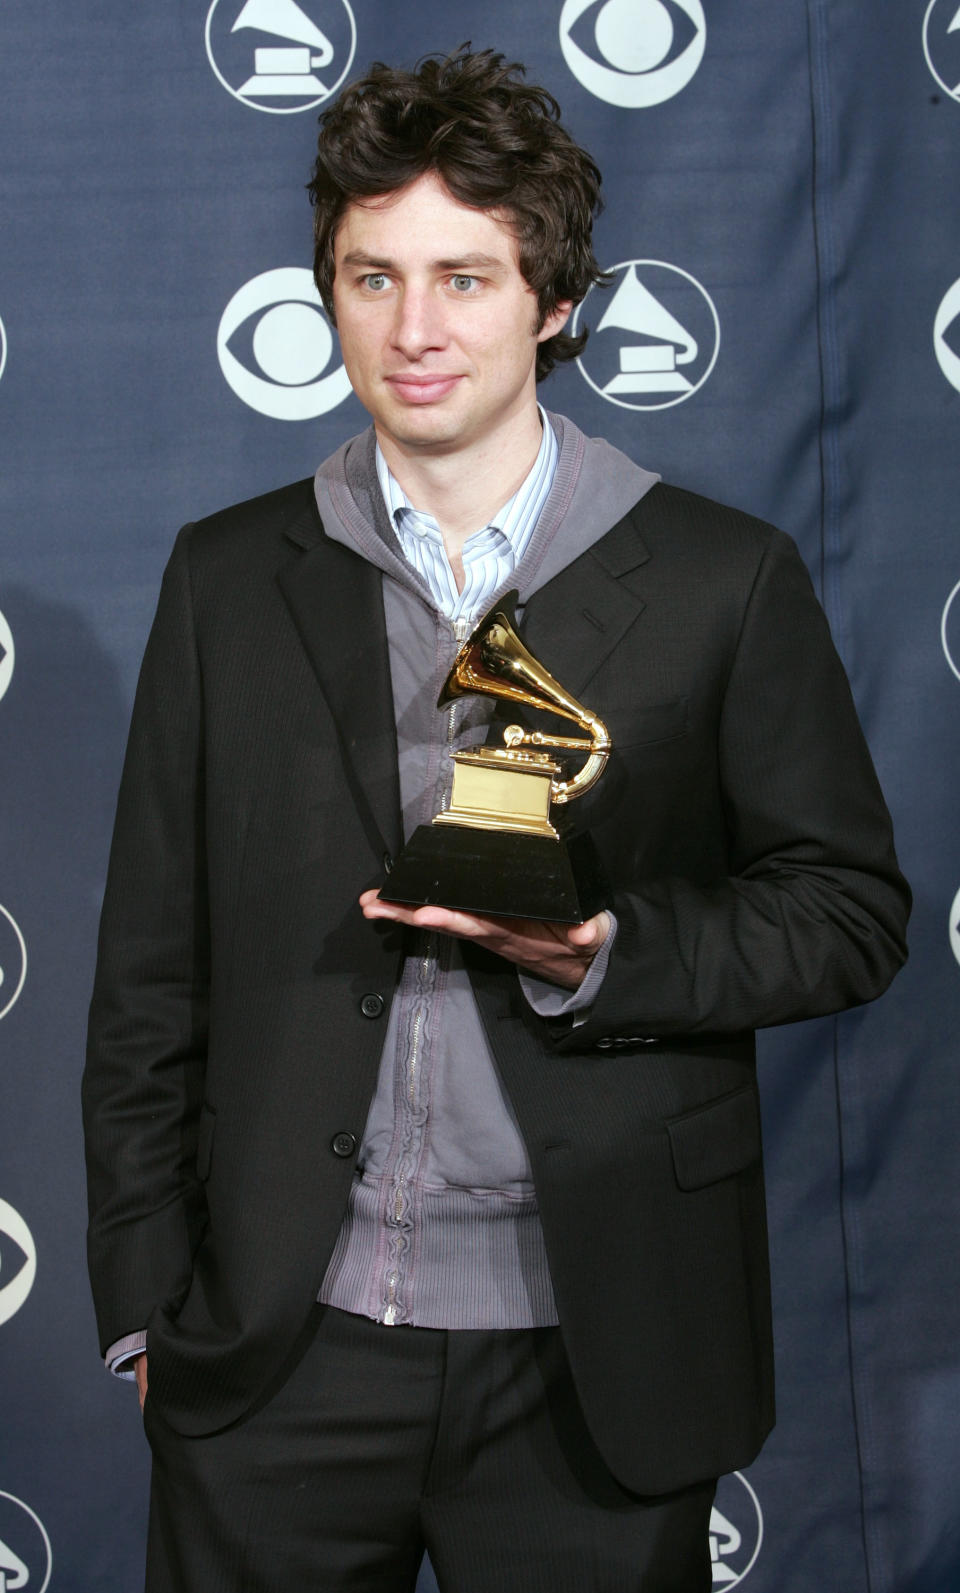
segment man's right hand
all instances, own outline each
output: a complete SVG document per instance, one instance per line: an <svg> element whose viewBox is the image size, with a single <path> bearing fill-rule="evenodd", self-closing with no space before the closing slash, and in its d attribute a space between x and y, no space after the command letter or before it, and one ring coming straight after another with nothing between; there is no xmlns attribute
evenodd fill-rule
<svg viewBox="0 0 960 1593"><path fill-rule="evenodd" d="M142 1412L148 1387L147 1360L146 1353L141 1353L134 1361L134 1368L139 1397L140 1408Z"/></svg>

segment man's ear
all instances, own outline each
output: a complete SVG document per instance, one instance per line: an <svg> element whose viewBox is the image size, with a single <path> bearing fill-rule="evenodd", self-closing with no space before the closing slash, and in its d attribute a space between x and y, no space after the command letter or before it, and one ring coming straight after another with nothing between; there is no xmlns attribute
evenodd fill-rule
<svg viewBox="0 0 960 1593"><path fill-rule="evenodd" d="M537 341L542 342L554 336L562 330L568 319L573 307L573 300L560 300L548 314L543 325L537 335Z"/></svg>

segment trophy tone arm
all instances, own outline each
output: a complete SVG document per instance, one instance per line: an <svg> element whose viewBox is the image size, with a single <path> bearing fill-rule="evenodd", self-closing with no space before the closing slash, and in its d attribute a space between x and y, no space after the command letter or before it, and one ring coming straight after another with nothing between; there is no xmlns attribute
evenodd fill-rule
<svg viewBox="0 0 960 1593"><path fill-rule="evenodd" d="M569 780L551 782L550 801L557 803L565 803L583 794L592 787L604 769L612 747L611 739L603 722L587 710L577 717L579 723L590 732L590 741L580 737L548 735L540 731L526 731L516 723L504 729L504 743L511 748L525 746L543 748L547 747L584 752L589 750L589 755L580 770Z"/></svg>

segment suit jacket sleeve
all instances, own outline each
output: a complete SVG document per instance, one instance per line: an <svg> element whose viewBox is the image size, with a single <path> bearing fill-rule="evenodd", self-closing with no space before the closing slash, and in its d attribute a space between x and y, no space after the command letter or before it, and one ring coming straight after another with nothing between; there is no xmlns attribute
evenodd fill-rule
<svg viewBox="0 0 960 1593"><path fill-rule="evenodd" d="M202 1187L197 1171L198 1131L206 1058L209 961L205 850L202 691L195 645L186 538L182 532L168 566L141 672L120 792L100 932L98 964L91 1007L83 1099L87 1146L89 1206L89 1260L102 1347L144 1326L155 1306L184 1293L206 1217Z"/></svg>
<svg viewBox="0 0 960 1593"><path fill-rule="evenodd" d="M555 1024L553 1042L564 1049L676 1035L732 1032L822 1015L872 999L884 989L906 956L904 933L911 898L893 852L891 827L844 673L804 566L791 540L774 532L758 567L721 697L716 747L728 862L727 876L705 881L670 874L628 882L612 898L619 928L604 983L587 1023L574 1032ZM643 813L643 794L634 795L636 814Z"/></svg>

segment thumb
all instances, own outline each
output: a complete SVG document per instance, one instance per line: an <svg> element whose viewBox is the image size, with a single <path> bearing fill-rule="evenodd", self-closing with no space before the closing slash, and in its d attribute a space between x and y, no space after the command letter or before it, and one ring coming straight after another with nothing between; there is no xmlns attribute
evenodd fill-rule
<svg viewBox="0 0 960 1593"><path fill-rule="evenodd" d="M609 915L604 911L580 924L570 926L568 933L569 944L580 949L599 949L609 933L610 925Z"/></svg>

